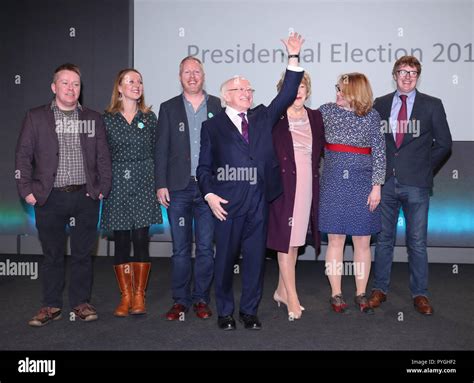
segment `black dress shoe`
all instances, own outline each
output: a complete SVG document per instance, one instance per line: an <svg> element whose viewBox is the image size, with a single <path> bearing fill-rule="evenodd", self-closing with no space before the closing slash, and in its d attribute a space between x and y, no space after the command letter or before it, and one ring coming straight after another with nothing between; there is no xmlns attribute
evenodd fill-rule
<svg viewBox="0 0 474 383"><path fill-rule="evenodd" d="M236 329L236 323L232 315L227 315L229 316L222 316L224 317L218 316L218 327L223 330L225 331L234 330Z"/></svg>
<svg viewBox="0 0 474 383"><path fill-rule="evenodd" d="M239 321L244 324L245 329L255 330L259 330L263 327L261 323L256 315L252 315L240 313L239 316Z"/></svg>

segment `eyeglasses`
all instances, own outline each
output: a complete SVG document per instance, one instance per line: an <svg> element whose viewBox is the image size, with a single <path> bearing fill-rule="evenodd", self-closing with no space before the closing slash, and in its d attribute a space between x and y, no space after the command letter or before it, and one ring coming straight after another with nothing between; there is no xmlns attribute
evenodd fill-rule
<svg viewBox="0 0 474 383"><path fill-rule="evenodd" d="M416 78L417 77L419 72L417 71L415 71L399 70L395 72L401 77L406 77L408 75L410 77Z"/></svg>
<svg viewBox="0 0 474 383"><path fill-rule="evenodd" d="M335 88L336 92L342 92L340 88L339 84L335 84Z"/></svg>
<svg viewBox="0 0 474 383"><path fill-rule="evenodd" d="M253 94L255 91L255 89L249 88L234 88L230 89L227 89L227 91L239 91L241 93L249 93Z"/></svg>

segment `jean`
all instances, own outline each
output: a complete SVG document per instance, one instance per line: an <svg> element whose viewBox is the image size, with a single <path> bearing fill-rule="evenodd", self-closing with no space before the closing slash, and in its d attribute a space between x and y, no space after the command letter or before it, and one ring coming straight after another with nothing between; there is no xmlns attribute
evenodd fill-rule
<svg viewBox="0 0 474 383"><path fill-rule="evenodd" d="M170 205L168 209L168 216L173 244L172 263L172 292L174 302L188 307L193 303L203 302L210 303L210 287L213 279L214 259L213 241L214 221L212 213L200 192L196 180L192 177L187 187L183 190L170 192ZM195 246L196 244L194 267L194 287L191 294L192 272L192 252L193 230L193 220L194 218Z"/></svg>
<svg viewBox="0 0 474 383"><path fill-rule="evenodd" d="M391 177L382 188L381 208L382 222L382 230L378 235L375 253L373 290L379 290L387 294L390 282L390 278L399 212L401 206L406 220L406 241L410 274L410 289L412 297L421 296L427 296L428 274L427 237L428 214L430 193L430 188L423 188L401 184L395 177Z"/></svg>

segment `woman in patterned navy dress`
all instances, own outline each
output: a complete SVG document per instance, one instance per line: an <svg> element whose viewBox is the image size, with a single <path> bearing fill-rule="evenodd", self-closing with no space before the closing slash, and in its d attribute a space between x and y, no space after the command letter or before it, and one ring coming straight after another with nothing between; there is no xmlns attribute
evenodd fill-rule
<svg viewBox="0 0 474 383"><path fill-rule="evenodd" d="M381 197L381 188L385 175L385 143L378 112L372 108L373 96L369 81L364 74L350 73L341 76L336 86L337 98L335 103L324 104L320 108L323 118L326 139L324 164L321 184L319 230L328 234L329 241L326 256L326 271L332 290L330 302L335 312L345 312L347 305L342 295L341 284L341 277L343 269L343 254L346 235L351 235L354 246L354 271L356 286L355 302L360 311L367 313L374 313L368 304L365 294L371 263L370 237L381 230L381 220L379 204Z"/></svg>
<svg viewBox="0 0 474 383"><path fill-rule="evenodd" d="M108 199L104 200L101 224L102 230L113 231L115 246L115 272L122 295L120 303L114 312L115 316L123 317L129 314L142 314L146 313L145 302L145 291L151 264L149 260L149 228L151 224L162 223L161 209L156 199L154 187L154 145L157 122L156 115L145 105L142 78L140 73L134 69L124 69L118 73L114 85L110 104L106 111L104 118L112 160L112 189ZM131 242L133 242L134 256L130 258Z"/></svg>

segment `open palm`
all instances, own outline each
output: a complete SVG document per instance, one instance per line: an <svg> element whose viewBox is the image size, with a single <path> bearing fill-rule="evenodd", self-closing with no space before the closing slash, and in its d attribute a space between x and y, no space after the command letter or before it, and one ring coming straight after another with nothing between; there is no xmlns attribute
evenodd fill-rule
<svg viewBox="0 0 474 383"><path fill-rule="evenodd" d="M281 39L284 44L286 48L289 55L293 54L297 54L299 53L304 42L305 41L303 37L299 34L295 32L294 32L286 39Z"/></svg>

